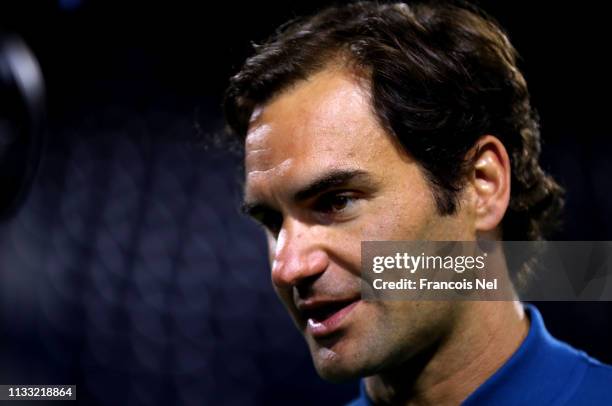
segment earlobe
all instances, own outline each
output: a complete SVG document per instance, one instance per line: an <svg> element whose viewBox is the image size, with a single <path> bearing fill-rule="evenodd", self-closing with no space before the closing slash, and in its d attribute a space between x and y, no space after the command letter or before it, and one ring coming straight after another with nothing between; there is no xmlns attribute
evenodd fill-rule
<svg viewBox="0 0 612 406"><path fill-rule="evenodd" d="M482 232L492 231L498 227L502 220L508 207L510 194L510 176L511 170L509 156L504 146L499 139L491 135L486 135L479 140L475 148L476 154L473 161L473 187L476 196L475 205L475 227L477 231Z"/></svg>

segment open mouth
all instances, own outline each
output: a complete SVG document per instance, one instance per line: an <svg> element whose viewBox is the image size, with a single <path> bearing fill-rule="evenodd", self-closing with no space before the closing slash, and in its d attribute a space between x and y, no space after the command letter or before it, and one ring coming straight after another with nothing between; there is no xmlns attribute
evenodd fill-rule
<svg viewBox="0 0 612 406"><path fill-rule="evenodd" d="M322 302L301 306L301 311L302 315L307 321L307 331L311 333L313 337L322 337L333 333L339 329L341 323L351 312L360 301L359 298L347 300Z"/></svg>

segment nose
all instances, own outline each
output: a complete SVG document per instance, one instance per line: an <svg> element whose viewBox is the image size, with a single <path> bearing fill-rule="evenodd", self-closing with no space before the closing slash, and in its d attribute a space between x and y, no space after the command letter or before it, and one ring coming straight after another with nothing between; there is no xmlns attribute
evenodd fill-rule
<svg viewBox="0 0 612 406"><path fill-rule="evenodd" d="M272 281L279 288L284 288L298 286L308 279L313 279L324 272L329 263L329 258L321 244L322 239L315 226L309 225L290 218L286 218L277 239L272 266Z"/></svg>

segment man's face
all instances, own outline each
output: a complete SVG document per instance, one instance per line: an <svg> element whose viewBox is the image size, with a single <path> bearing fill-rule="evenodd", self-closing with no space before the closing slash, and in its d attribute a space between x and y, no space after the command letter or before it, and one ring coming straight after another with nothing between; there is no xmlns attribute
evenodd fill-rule
<svg viewBox="0 0 612 406"><path fill-rule="evenodd" d="M341 69L328 69L294 85L254 112L246 140L246 175L245 206L251 214L267 227L273 286L308 343L316 368L322 377L332 380L341 380L367 375L402 364L415 355L440 342L450 330L461 305L442 302L367 302L360 300L360 242L366 240L473 240L475 235L472 212L462 207L455 216L439 216L431 190L418 164L399 148L378 123L371 106L368 90L358 78Z"/></svg>

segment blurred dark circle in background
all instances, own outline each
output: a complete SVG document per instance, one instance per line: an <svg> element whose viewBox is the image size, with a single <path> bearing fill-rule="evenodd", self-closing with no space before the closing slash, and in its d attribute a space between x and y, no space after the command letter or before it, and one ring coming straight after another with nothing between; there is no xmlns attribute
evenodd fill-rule
<svg viewBox="0 0 612 406"><path fill-rule="evenodd" d="M35 175L39 162L42 145L42 137L44 114L44 85L42 75L37 60L25 43L18 36L0 33L0 220L13 214L25 199Z"/></svg>

